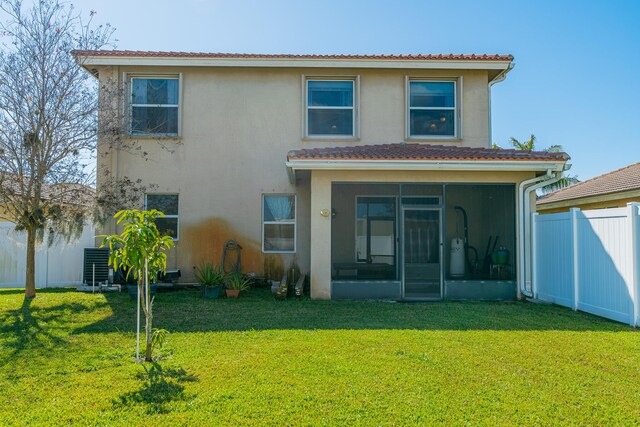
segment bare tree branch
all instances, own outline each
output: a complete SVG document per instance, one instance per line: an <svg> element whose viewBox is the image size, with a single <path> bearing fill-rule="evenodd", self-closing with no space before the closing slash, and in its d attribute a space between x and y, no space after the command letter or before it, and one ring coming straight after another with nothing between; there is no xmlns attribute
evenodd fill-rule
<svg viewBox="0 0 640 427"><path fill-rule="evenodd" d="M92 187L95 174L87 171L86 165L96 151L98 105L96 81L80 67L70 53L75 49L93 50L108 47L114 30L110 25L94 25L90 16L88 21L83 21L70 4L52 0L39 0L30 9L24 8L21 0L0 0L0 207L0 217L15 223L17 228L27 231L27 258L26 297L35 297L34 274L35 242L47 235L49 242L57 235L70 236L79 234L85 221L91 218L95 193Z"/></svg>

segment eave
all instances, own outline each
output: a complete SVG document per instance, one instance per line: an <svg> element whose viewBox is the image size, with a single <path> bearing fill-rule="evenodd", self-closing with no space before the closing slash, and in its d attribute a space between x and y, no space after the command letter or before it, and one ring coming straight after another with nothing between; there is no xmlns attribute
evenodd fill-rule
<svg viewBox="0 0 640 427"><path fill-rule="evenodd" d="M494 70L500 71L507 70L512 62L493 60L486 61L476 60L425 60L361 59L329 59L289 58L188 58L133 56L101 56L86 56L78 58L79 62L87 69L99 66L117 66L190 67L211 67L288 68L349 68L372 69L401 69Z"/></svg>
<svg viewBox="0 0 640 427"><path fill-rule="evenodd" d="M428 171L432 170L453 171L484 171L521 172L557 172L565 170L566 161L484 161L480 160L464 161L453 161L439 160L435 161L425 160L408 161L404 160L347 160L320 160L294 159L286 162L291 182L295 184L295 176L297 171L312 170L334 170L403 171Z"/></svg>

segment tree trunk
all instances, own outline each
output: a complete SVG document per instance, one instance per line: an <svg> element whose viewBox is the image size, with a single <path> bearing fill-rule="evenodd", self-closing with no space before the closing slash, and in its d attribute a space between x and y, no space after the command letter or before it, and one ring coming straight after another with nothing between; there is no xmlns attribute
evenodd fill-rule
<svg viewBox="0 0 640 427"><path fill-rule="evenodd" d="M146 306L145 315L145 333L146 337L145 360L148 361L152 361L152 353L153 349L152 344L152 340L153 336L152 331L152 319L153 317L152 312L150 292L150 286L147 278L147 283L145 283L144 302Z"/></svg>
<svg viewBox="0 0 640 427"><path fill-rule="evenodd" d="M36 227L30 226L26 228L27 236L27 244L26 253L27 253L26 266L25 298L35 298L36 294L35 283L35 255L36 233Z"/></svg>

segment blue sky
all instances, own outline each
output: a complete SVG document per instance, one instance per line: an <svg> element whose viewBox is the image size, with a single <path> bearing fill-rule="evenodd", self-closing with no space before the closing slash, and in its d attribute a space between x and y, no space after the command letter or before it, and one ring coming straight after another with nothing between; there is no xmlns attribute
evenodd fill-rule
<svg viewBox="0 0 640 427"><path fill-rule="evenodd" d="M560 143L572 157L572 172L583 180L640 160L640 139L633 129L640 119L640 0L578 1L431 1L325 1L321 2L291 1L215 1L195 0L171 1L77 0L72 2L82 11L97 10L97 21L109 22L116 27L117 48L124 49L260 53L509 53L515 56L515 67L506 80L493 88L493 141L506 147L510 136L525 140L532 132L537 136L539 148Z"/></svg>

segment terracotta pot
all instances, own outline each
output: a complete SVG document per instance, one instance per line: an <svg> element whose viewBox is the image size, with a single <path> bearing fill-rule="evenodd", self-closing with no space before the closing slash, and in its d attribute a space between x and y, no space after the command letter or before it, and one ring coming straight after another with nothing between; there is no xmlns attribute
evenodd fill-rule
<svg viewBox="0 0 640 427"><path fill-rule="evenodd" d="M239 296L240 291L238 290L232 290L228 289L227 288L226 293L227 298L233 298L237 299Z"/></svg>

